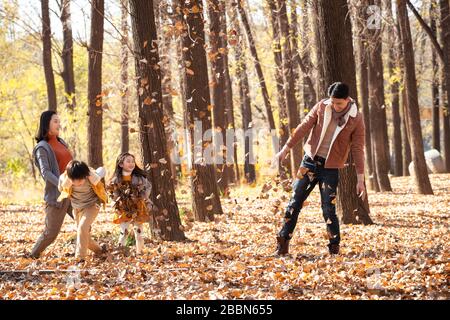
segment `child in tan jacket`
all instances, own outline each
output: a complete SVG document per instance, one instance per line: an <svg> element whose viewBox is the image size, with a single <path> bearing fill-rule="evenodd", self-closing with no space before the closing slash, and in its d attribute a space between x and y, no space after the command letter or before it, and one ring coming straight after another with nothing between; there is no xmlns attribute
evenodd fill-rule
<svg viewBox="0 0 450 320"><path fill-rule="evenodd" d="M101 167L96 170L88 167L84 162L73 160L68 164L65 172L60 176L59 181L58 188L61 192L60 198L69 198L73 207L77 226L77 236L75 258L80 261L84 261L87 255L87 248L99 255L106 253L106 246L101 247L98 243L91 238L91 226L98 214L101 206L107 204L107 197L104 185L101 181L105 174L104 169Z"/></svg>

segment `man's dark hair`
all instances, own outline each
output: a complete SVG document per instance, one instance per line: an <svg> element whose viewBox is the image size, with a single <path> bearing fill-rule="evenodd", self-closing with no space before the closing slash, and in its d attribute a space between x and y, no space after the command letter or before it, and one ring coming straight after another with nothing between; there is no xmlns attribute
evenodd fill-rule
<svg viewBox="0 0 450 320"><path fill-rule="evenodd" d="M71 180L79 180L84 179L88 177L90 173L90 170L86 163L76 160L72 160L68 165L66 169L67 175Z"/></svg>
<svg viewBox="0 0 450 320"><path fill-rule="evenodd" d="M334 83L330 85L328 89L328 93L329 97L341 99L345 99L348 98L349 94L349 88L347 84L340 82L334 82Z"/></svg>

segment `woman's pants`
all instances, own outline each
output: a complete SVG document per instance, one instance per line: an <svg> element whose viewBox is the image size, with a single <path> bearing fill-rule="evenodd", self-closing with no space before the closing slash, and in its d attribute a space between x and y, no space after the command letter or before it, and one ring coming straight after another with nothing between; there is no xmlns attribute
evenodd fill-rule
<svg viewBox="0 0 450 320"><path fill-rule="evenodd" d="M45 221L45 228L43 232L37 240L31 252L31 257L38 258L43 251L56 239L59 233L65 217L66 213L72 211L70 200L66 198L62 200L62 203L60 207L53 206L48 204L46 204L45 210L46 214Z"/></svg>

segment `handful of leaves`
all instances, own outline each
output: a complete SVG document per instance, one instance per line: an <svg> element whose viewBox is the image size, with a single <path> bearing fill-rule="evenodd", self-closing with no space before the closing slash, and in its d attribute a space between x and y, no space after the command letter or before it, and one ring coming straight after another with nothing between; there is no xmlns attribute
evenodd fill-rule
<svg viewBox="0 0 450 320"><path fill-rule="evenodd" d="M107 189L110 196L114 201L113 208L118 211L126 214L127 218L134 218L137 216L139 208L139 202L144 200L140 197L141 187L124 182L119 182L121 183L110 184Z"/></svg>

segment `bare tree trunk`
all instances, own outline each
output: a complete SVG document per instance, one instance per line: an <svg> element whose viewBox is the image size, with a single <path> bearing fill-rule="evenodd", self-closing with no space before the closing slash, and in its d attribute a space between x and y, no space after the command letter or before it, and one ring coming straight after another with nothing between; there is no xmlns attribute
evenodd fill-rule
<svg viewBox="0 0 450 320"><path fill-rule="evenodd" d="M381 28L368 28L369 58L368 68L369 90L370 122L374 146L375 168L377 175L377 180L381 191L392 191L388 175L389 169L389 147L385 148L388 140L386 121L383 72ZM378 0L369 0L367 4L380 7L382 1Z"/></svg>
<svg viewBox="0 0 450 320"><path fill-rule="evenodd" d="M172 4L165 1L154 1L154 6L157 6L158 12L155 11L155 20L158 30L162 30L159 38L161 43L160 52L162 87L163 96L162 97L164 116L163 120L165 127L167 142L167 146L170 154L176 153L176 143L174 139L174 134L176 129L175 114L173 107L173 102L172 95L174 91L172 84L173 79L172 78L170 54L171 50L171 43L174 38L172 29L167 29L168 25L175 29L174 22L174 10ZM178 172L181 172L181 165L171 161L171 170L175 186L178 181ZM160 26L158 26L158 19L160 20ZM158 18L158 13L160 17Z"/></svg>
<svg viewBox="0 0 450 320"><path fill-rule="evenodd" d="M193 209L196 220L203 221L212 221L214 218L214 214L223 214L217 182L215 167L213 164L205 163L204 154L206 144L209 148L212 142L204 140L204 132L212 128L210 104L210 97L208 81L208 73L205 47L205 39L203 17L203 6L201 0L193 0L187 3L183 0L179 0L177 9L182 15L181 23L183 27L182 41L184 65L185 69L183 76L185 80L185 86L186 112L191 140L192 166L191 179L191 189L193 201ZM201 123L202 128L200 132L201 138L197 140L194 129L196 124Z"/></svg>
<svg viewBox="0 0 450 320"><path fill-rule="evenodd" d="M152 237L165 240L181 241L186 239L182 229L173 181L171 176L170 159L167 148L163 116L161 80L161 72L159 66L159 58L153 1L130 0L130 10L132 21L135 57L136 81L138 95L140 139L144 164L153 187L151 199L160 210L152 213L150 222Z"/></svg>
<svg viewBox="0 0 450 320"><path fill-rule="evenodd" d="M346 0L336 0L331 2L324 0L317 0L318 12L318 22L321 33L319 50L323 53L325 83L332 83L336 81L342 81L349 85L351 94L357 94L355 63L353 52L352 31L347 2ZM348 160L349 166L339 170L339 181L337 199L337 209L345 224L352 223L357 224L359 223L368 224L372 223L369 212L368 196L363 201L356 193L356 172L351 155L351 153Z"/></svg>
<svg viewBox="0 0 450 320"><path fill-rule="evenodd" d="M222 42L222 47L224 48L223 59L224 68L225 86L225 112L227 120L228 127L226 128L235 130L235 126L234 109L233 100L232 83L230 75L228 53L229 55L228 38L228 32L227 27L228 25L226 15L226 1L223 2L222 22L220 26L222 35L220 38ZM227 150L227 153L233 152L233 164L227 164L228 176L228 181L230 185L233 183L239 183L240 177L238 162L237 150L237 146L236 142L233 136L233 150ZM226 140L228 145L228 140Z"/></svg>
<svg viewBox="0 0 450 320"><path fill-rule="evenodd" d="M317 100L319 100L326 94L327 86L325 74L324 65L324 60L323 53L320 48L321 46L321 37L322 37L318 22L319 16L319 9L317 1L311 1L307 3L311 8L311 15L313 23L312 24L313 28L314 50L315 55L316 59L316 74L315 79L317 80L316 83Z"/></svg>
<svg viewBox="0 0 450 320"><path fill-rule="evenodd" d="M301 32L301 36L302 42L301 49L299 53L302 63L303 61L304 69L302 78L303 94L303 103L304 105L303 112L300 116L306 115L319 99L317 96L316 91L312 79L312 74L313 66L311 60L311 52L310 48L309 39L312 27L311 26L311 18L308 12L308 6L307 1L301 1L300 3L302 15Z"/></svg>
<svg viewBox="0 0 450 320"><path fill-rule="evenodd" d="M403 48L403 55L405 70L405 82L407 102L407 114L411 146L411 150L415 172L414 176L418 192L422 194L433 194L429 179L425 160L418 102L416 79L414 67L415 66L411 34L406 5L406 0L396 0Z"/></svg>
<svg viewBox="0 0 450 320"><path fill-rule="evenodd" d="M432 44L442 63L442 75L443 87L447 93L447 95L443 94L444 99L450 100L450 21L450 6L448 0L439 0L441 33L442 48L439 44L431 27L429 27L410 1L407 0L406 3L417 19L419 23L430 38ZM450 115L445 103L443 101L443 111L444 117L443 122L444 140L444 155L447 171L450 172Z"/></svg>
<svg viewBox="0 0 450 320"><path fill-rule="evenodd" d="M439 84L439 65L437 60L437 56L435 50L432 50L432 81L431 85L432 97L432 127L433 125L432 142L433 148L439 151L441 150L440 143L440 117ZM437 12L436 13L437 4L435 0L431 0L429 9L430 21L430 27L432 31L435 38L437 38L436 16Z"/></svg>
<svg viewBox="0 0 450 320"><path fill-rule="evenodd" d="M365 32L366 23L365 19L362 18L367 7L359 3L355 8L355 25L357 29L357 56L359 63L359 86L358 90L359 96L359 103L361 106L365 124L365 130L366 142L365 147L367 171L369 176L369 185L371 190L379 190L378 182L374 177L374 166L372 152L371 124L370 121L369 96L368 71L368 61L369 57L368 52L368 45L367 36Z"/></svg>
<svg viewBox="0 0 450 320"><path fill-rule="evenodd" d="M103 160L102 153L103 149L102 140L103 126L102 121L103 117L102 88L102 63L103 43L104 21L104 0L92 0L91 5L91 27L90 42L88 50L89 57L88 74L88 101L89 107L88 130L88 161L90 166L96 168L103 165Z"/></svg>
<svg viewBox="0 0 450 320"><path fill-rule="evenodd" d="M402 151L403 157L403 176L409 176L409 165L412 160L410 142L410 137L408 132L407 115L407 106L406 91L403 84L403 88L402 88L400 93L402 98L401 105L401 110L402 114L401 117L402 121L401 126L402 124L403 147ZM404 81L404 76L402 76L402 84ZM402 68L402 72L404 73L404 68Z"/></svg>
<svg viewBox="0 0 450 320"><path fill-rule="evenodd" d="M286 40L282 42L282 47L283 75L285 99L287 105L287 109L289 124L289 133L293 132L299 123L299 115L295 93L295 86L294 69L292 63L292 52L289 37L289 28L286 4L286 0L278 0L279 15L278 15L281 37ZM296 176L296 170L300 164L302 157L302 148L301 144L296 144L291 150L290 154L291 156L291 176Z"/></svg>
<svg viewBox="0 0 450 320"><path fill-rule="evenodd" d="M281 34L280 36L279 17L278 19L279 11L277 8L276 0L267 0L268 7L270 11L270 18L273 36L273 42L272 47L276 66L275 73L275 78L277 90L277 101L279 109L279 127L280 145L285 145L290 135L290 132L288 124L288 118L285 99L284 86L283 73L282 68L283 68L280 42ZM287 174L291 174L292 170L291 161L287 161L282 163L280 161L279 170L280 175L284 180L287 176ZM282 164L286 162L286 165Z"/></svg>
<svg viewBox="0 0 450 320"><path fill-rule="evenodd" d="M442 96L447 98L445 103L443 99L443 121L444 137L443 141L444 145L444 153L446 168L447 172L450 172L450 111L449 107L450 101L450 9L449 0L439 0L440 14L440 21L441 39L444 61L442 69L443 87L445 87L446 96L444 95Z"/></svg>
<svg viewBox="0 0 450 320"><path fill-rule="evenodd" d="M243 48L244 47L241 29L237 15L237 10L231 10L230 15L235 33L234 35L236 44L235 46L236 74L238 83L240 102L240 106L242 117L242 129L250 135L244 135L244 178L246 183L249 184L256 182L256 175L253 152L253 138L251 129L252 127L252 113L250 97L250 90L247 72L246 57Z"/></svg>
<svg viewBox="0 0 450 320"><path fill-rule="evenodd" d="M226 130L228 126L226 114L226 95L224 94L226 90L226 85L224 55L226 48L226 44L223 40L224 35L221 32L221 25L223 22L223 18L225 8L223 0L208 0L208 7L210 23L210 31L209 35L210 47L208 54L209 60L211 64L213 80L211 80L212 86L212 101L213 121L215 138L214 145L216 156L216 161L218 184L220 190L224 195L228 195L228 181L229 171L226 162L227 158L226 154L227 152L225 144L226 140Z"/></svg>
<svg viewBox="0 0 450 320"><path fill-rule="evenodd" d="M62 57L63 66L62 77L64 82L67 108L72 110L76 107L75 84L74 68L73 59L73 40L71 23L71 19L70 0L61 0L61 14L60 18L63 28L63 48L61 57Z"/></svg>
<svg viewBox="0 0 450 320"><path fill-rule="evenodd" d="M55 83L52 64L51 35L51 29L49 11L49 0L41 0L42 20L42 30L43 52L43 59L44 71L47 89L48 106L48 110L57 111L57 103Z"/></svg>
<svg viewBox="0 0 450 320"><path fill-rule="evenodd" d="M399 66L397 62L401 57L399 51L399 39L396 26L397 24L393 17L392 8L392 0L384 0L384 8L387 13L387 26L385 30L387 34L389 50L388 51L388 65L390 81L391 102L392 120L393 130L391 140L394 161L391 170L394 176L401 176L403 171L402 142L400 108L400 95L399 97L400 83L396 70Z"/></svg>
<svg viewBox="0 0 450 320"><path fill-rule="evenodd" d="M128 81L129 83L128 74L128 34L129 30L128 25L128 0L122 0L121 5L121 31L122 35L121 42L121 83L120 87L121 95L121 150L122 153L129 151L129 98Z"/></svg>
<svg viewBox="0 0 450 320"><path fill-rule="evenodd" d="M255 43L247 17L247 16L241 2L243 0L238 0L233 2L233 6L237 6L238 11L241 17L241 20L244 27L248 42L250 51L253 59L256 71L261 89L266 110L267 116L269 123L269 127L271 131L276 130L275 125L273 114L266 83L257 53ZM272 136L274 152L278 152L277 148L278 142L276 136Z"/></svg>

